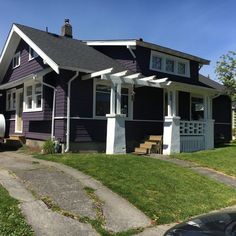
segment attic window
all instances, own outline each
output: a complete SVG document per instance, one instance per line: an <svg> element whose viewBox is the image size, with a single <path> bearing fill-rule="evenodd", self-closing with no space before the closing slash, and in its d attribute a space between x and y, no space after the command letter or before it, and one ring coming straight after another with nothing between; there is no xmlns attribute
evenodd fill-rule
<svg viewBox="0 0 236 236"><path fill-rule="evenodd" d="M15 54L12 61L12 65L13 69L19 66L20 66L20 52L19 52Z"/></svg>
<svg viewBox="0 0 236 236"><path fill-rule="evenodd" d="M38 55L29 45L29 60L32 60L38 56Z"/></svg>

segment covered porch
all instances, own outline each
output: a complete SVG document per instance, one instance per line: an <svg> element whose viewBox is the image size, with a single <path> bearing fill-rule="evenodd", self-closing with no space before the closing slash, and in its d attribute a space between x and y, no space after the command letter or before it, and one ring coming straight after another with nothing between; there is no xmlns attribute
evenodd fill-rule
<svg viewBox="0 0 236 236"><path fill-rule="evenodd" d="M111 84L110 101L110 113L106 115L107 121L106 150L106 154L126 153L126 135L125 114L122 114L121 103L122 92L121 92L123 84L135 87L142 87L142 86L158 88L163 90L163 101L157 101L157 104L163 102L163 128L163 154L167 154L183 152L189 152L199 150L209 149L214 147L214 122L212 119L212 98L218 94L216 90L209 87L200 86L170 81L166 78L158 79L154 76L145 77L139 73L132 74L128 74L128 71L124 71L117 73L112 73L112 68L106 70L93 73L82 77L83 80L94 78L101 80L107 81ZM188 94L188 100L183 98L183 93ZM150 107L150 112L156 108L154 107ZM134 92L132 96L136 96Z"/></svg>

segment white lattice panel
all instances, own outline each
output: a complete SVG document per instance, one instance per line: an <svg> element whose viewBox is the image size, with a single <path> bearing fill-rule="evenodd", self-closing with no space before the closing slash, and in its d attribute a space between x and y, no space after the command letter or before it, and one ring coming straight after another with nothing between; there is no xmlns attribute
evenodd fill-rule
<svg viewBox="0 0 236 236"><path fill-rule="evenodd" d="M191 136L191 135L196 136L200 136L205 134L205 122L193 121L180 121L180 135L184 135Z"/></svg>

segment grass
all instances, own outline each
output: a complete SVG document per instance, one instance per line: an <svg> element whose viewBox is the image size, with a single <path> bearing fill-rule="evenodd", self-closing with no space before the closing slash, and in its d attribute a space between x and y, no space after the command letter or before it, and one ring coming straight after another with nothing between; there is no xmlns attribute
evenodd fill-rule
<svg viewBox="0 0 236 236"><path fill-rule="evenodd" d="M213 150L201 151L193 153L183 153L176 155L172 156L179 159L191 161L197 163L202 166L206 167L211 168L229 175L235 176L236 178L236 144L229 144L229 145L217 148Z"/></svg>
<svg viewBox="0 0 236 236"><path fill-rule="evenodd" d="M188 218L192 216L231 205L236 204L236 191L231 188L215 182L207 178L192 172L191 170L158 160L130 155L125 155L109 156L102 154L68 154L64 155L39 155L36 157L65 164L88 174L99 180L105 185L122 196L127 199L146 214L154 221L158 224L177 222Z"/></svg>
<svg viewBox="0 0 236 236"><path fill-rule="evenodd" d="M30 226L28 226L23 217L18 206L18 201L10 197L7 191L0 185L0 235L3 236L27 236L34 235L32 230Z"/></svg>

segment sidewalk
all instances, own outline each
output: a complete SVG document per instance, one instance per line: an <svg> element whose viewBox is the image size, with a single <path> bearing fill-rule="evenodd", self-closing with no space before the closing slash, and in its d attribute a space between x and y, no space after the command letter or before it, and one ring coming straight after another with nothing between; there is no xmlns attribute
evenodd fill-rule
<svg viewBox="0 0 236 236"><path fill-rule="evenodd" d="M171 158L170 157L156 154L152 154L149 158L159 159L160 160L172 163L176 165L181 166L186 168L190 168L193 171L201 175L207 176L208 177L216 181L232 187L236 189L236 178L217 171L208 168L202 167L195 163L188 161Z"/></svg>

